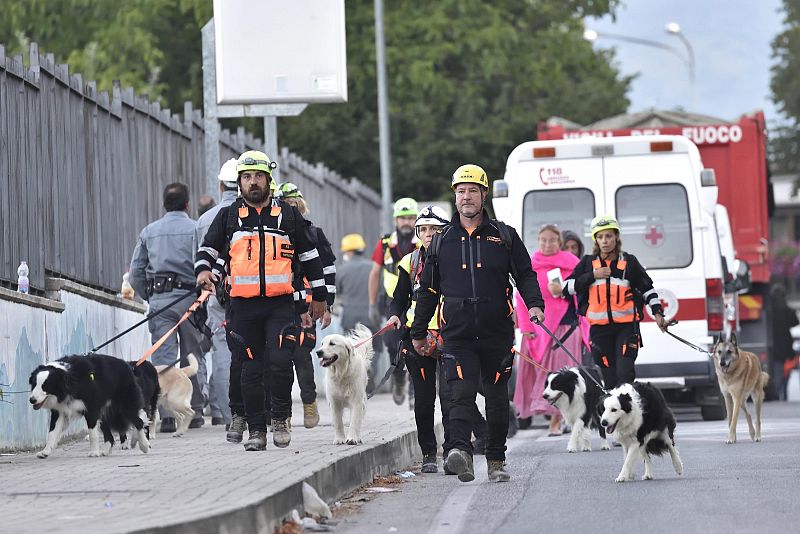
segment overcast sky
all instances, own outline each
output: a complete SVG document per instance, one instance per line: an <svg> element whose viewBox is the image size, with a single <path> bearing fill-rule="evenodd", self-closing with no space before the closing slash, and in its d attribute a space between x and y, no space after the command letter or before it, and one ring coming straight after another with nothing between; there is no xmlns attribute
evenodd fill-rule
<svg viewBox="0 0 800 534"><path fill-rule="evenodd" d="M664 28L667 22L677 22L694 50L696 61L696 77L693 102L688 67L671 51L600 37L595 41L595 47L616 48L618 65L623 74L639 74L629 94L632 112L653 107L663 109L682 107L687 110L731 120L742 114L759 108L765 111L768 121L775 117L775 106L771 103L769 87L771 59L770 41L781 31L783 14L779 10L782 4L781 0L671 0L666 2L653 0L625 0L625 4L618 10L616 23L608 17L601 19L586 19L586 26L599 32L648 39L672 46L685 56L686 48L677 36L667 34Z"/></svg>

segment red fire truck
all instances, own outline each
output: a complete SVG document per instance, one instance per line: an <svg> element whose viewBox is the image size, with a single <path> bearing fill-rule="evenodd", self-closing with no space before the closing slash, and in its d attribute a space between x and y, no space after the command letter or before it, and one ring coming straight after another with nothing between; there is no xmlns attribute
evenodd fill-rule
<svg viewBox="0 0 800 534"><path fill-rule="evenodd" d="M600 137L629 136L660 134L686 136L698 146L704 167L715 169L719 192L718 203L726 207L730 218L736 257L749 265L751 282L748 292L740 293L738 311L741 331L738 337L740 345L766 359L768 340L766 318L766 305L769 294L768 221L773 202L769 180L766 151L766 123L762 111L741 116L735 123L711 117L683 112L650 110L641 113L621 115L604 119L587 126L582 126L560 118L553 118L538 126L537 140L573 139L587 136Z"/></svg>

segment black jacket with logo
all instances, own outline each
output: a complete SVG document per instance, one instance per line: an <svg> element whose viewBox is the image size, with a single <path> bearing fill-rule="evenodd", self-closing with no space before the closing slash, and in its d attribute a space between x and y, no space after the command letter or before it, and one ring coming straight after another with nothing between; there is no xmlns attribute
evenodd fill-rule
<svg viewBox="0 0 800 534"><path fill-rule="evenodd" d="M445 343L488 338L499 338L506 342L513 342L514 333L513 314L513 295L509 277L513 272L512 261L516 268L516 285L527 307L544 307L544 302L526 248L515 230L509 226L511 241L510 251L503 241L496 222L490 218L484 209L482 223L470 234L461 226L459 214L455 215L450 224L439 230L441 241L436 261L427 261L420 278L420 287L417 292L417 303L411 334L412 339L425 339L427 326L436 309L439 298L443 297L441 334Z"/></svg>

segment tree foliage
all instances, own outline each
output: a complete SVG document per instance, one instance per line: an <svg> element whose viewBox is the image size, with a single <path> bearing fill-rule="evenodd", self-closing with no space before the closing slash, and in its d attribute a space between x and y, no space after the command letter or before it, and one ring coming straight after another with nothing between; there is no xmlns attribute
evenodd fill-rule
<svg viewBox="0 0 800 534"><path fill-rule="evenodd" d="M537 122L557 114L585 124L627 110L630 79L621 77L612 63L612 52L594 50L582 37L584 16L602 16L615 10L619 0L438 0L433 2L394 0L384 2L391 127L392 168L396 195L431 199L447 194L451 172L465 161L483 165L492 179L502 175L508 153L521 142L534 138ZM202 98L200 27L213 15L210 0L133 0L127 3L108 0L0 0L0 41L21 52L28 41L39 41L41 49L55 54L87 79L97 79L99 89L108 88L114 78L162 101L162 105L180 110L185 99L200 107ZM347 0L348 104L310 106L300 117L279 120L279 142L312 161L320 161L347 176L357 176L373 186L379 186L377 100L373 1Z"/></svg>
<svg viewBox="0 0 800 534"><path fill-rule="evenodd" d="M776 62L771 69L772 76L770 85L774 102L785 118L785 122L772 130L770 138L770 158L774 172L798 172L800 168L800 0L783 0L784 30L772 40L772 57Z"/></svg>

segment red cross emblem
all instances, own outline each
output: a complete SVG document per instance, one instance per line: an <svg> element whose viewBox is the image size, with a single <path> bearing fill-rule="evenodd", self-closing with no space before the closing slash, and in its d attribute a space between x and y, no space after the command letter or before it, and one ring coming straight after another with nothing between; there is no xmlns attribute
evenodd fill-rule
<svg viewBox="0 0 800 534"><path fill-rule="evenodd" d="M652 247L659 247L663 244L665 235L664 237L663 228L659 225L651 225L643 236L645 243Z"/></svg>

